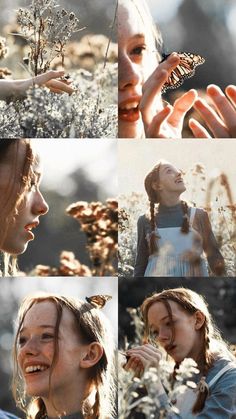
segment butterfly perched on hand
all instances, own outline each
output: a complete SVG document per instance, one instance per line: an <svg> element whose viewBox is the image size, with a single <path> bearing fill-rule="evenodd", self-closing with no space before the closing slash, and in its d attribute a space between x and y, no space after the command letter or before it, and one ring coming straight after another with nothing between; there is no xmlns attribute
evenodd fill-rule
<svg viewBox="0 0 236 419"><path fill-rule="evenodd" d="M179 52L177 53L180 58L180 62L177 66L171 73L168 79L164 84L162 88L162 93L165 93L169 89L174 89L180 87L183 83L185 79L190 78L195 75L195 68L199 65L204 64L205 60L201 55L197 54L190 53L184 52ZM163 58L161 62L165 61L169 56L171 54L164 54L163 52L162 56Z"/></svg>
<svg viewBox="0 0 236 419"><path fill-rule="evenodd" d="M103 308L107 301L111 299L113 297L109 295L93 295L95 296L87 297L85 298L87 302L94 306L94 307L99 309Z"/></svg>

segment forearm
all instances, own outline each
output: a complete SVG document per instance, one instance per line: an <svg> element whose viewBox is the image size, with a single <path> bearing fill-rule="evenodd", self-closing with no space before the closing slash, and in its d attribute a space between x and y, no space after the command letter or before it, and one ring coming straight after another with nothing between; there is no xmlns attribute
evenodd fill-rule
<svg viewBox="0 0 236 419"><path fill-rule="evenodd" d="M16 97L20 97L25 96L25 94L28 88L33 85L33 80L34 79L30 78L29 79L21 80L0 80L0 100L5 100L15 96Z"/></svg>

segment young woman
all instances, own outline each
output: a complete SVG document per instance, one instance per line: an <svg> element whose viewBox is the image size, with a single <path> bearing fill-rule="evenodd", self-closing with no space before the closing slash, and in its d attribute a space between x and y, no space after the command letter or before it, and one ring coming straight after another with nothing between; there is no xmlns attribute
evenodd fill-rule
<svg viewBox="0 0 236 419"><path fill-rule="evenodd" d="M224 260L218 248L217 243L213 234L207 212L202 209L187 206L187 202L181 200L180 196L186 190L181 171L176 168L171 164L165 161L160 161L145 178L145 187L150 203L150 216L142 215L138 221L138 230L137 253L134 271L134 276L138 277L147 276L176 276L180 277L185 276L208 276L208 271L206 262L203 256L203 252L206 254L208 263L213 273L221 276L224 272Z"/></svg>
<svg viewBox="0 0 236 419"><path fill-rule="evenodd" d="M17 98L26 96L26 91L31 87L37 85L44 85L49 88L52 92L59 93L63 93L65 92L71 94L74 90L70 85L70 81L64 80L63 81L64 71L58 71L50 70L47 72L42 74L35 77L30 78L21 80L0 80L0 100L5 100L10 99L15 97Z"/></svg>
<svg viewBox="0 0 236 419"><path fill-rule="evenodd" d="M24 252L29 242L35 238L32 230L38 226L40 217L48 212L48 207L39 189L41 178L41 174L38 159L29 140L22 139L16 140L2 139L0 142L0 194L1 198L0 209L0 248L2 263L2 273L5 277L9 273L14 273L9 266L9 260L10 256L15 256Z"/></svg>
<svg viewBox="0 0 236 419"><path fill-rule="evenodd" d="M39 295L26 297L19 310L17 330L14 348L14 355L15 371L13 381L13 389L17 404L26 414L26 418L35 419L46 418L83 419L105 419L112 418L114 413L114 365L113 361L114 353L114 346L111 331L107 320L99 308L97 303L81 301L57 295L43 294ZM90 299L101 298L103 296L95 296Z"/></svg>
<svg viewBox="0 0 236 419"><path fill-rule="evenodd" d="M196 362L200 372L197 377L190 378L198 384L197 391L186 388L184 395L179 393L175 406L179 409L179 414L171 413L166 417L170 419L191 419L195 417L213 419L232 419L236 417L236 361L223 340L209 313L206 302L200 295L188 289L182 288L178 288L161 291L145 299L141 307L145 328L144 341L150 340L153 344L146 344L127 350L128 361L124 367L127 370L132 370L138 375L151 366L158 367L162 354L160 347L175 361L175 365L172 378L174 382L176 373L184 358L191 358ZM159 378L156 384L156 392L160 405L160 409L168 409L171 403Z"/></svg>
<svg viewBox="0 0 236 419"><path fill-rule="evenodd" d="M118 15L119 77L118 85L119 89L118 99L119 105L118 123L119 131L118 137L123 138L181 138L184 118L187 112L193 105L197 97L197 92L193 89L182 95L172 106L162 101L161 92L171 73L177 66L180 61L178 54L174 53L169 56L167 60L162 62L162 38L160 32L155 26L145 0L119 0ZM216 107L217 111L213 111L211 107L202 99L198 99L195 106L205 121L215 137L235 137L236 105L236 86L227 86L226 95L216 86L208 86L207 92ZM209 137L208 133L199 123L193 119L189 123L195 137Z"/></svg>

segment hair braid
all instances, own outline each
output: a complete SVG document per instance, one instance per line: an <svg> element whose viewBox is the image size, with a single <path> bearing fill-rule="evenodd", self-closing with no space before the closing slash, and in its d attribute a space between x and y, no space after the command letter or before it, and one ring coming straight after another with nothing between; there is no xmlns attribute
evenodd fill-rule
<svg viewBox="0 0 236 419"><path fill-rule="evenodd" d="M203 346L204 344L203 359L202 375L201 382L204 384L200 390L199 388L198 396L194 405L193 404L192 413L195 414L201 412L204 407L206 399L209 393L209 390L207 385L205 382L205 378L211 365L213 360L209 350L210 343L209 334L209 329L208 322L206 319L203 328L204 326Z"/></svg>
<svg viewBox="0 0 236 419"><path fill-rule="evenodd" d="M181 201L181 205L184 216L183 214L183 220L181 228L181 232L185 234L188 234L190 225L189 217L188 212L188 206L187 202L183 201Z"/></svg>
<svg viewBox="0 0 236 419"><path fill-rule="evenodd" d="M158 251L158 248L156 240L156 232L155 211L155 203L151 201L150 202L150 218L151 232L149 238L149 248L150 254L152 254L157 251Z"/></svg>

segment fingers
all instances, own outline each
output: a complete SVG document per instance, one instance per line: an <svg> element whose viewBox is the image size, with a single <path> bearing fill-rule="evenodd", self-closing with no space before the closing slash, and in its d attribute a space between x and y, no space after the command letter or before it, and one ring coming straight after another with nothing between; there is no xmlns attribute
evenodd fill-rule
<svg viewBox="0 0 236 419"><path fill-rule="evenodd" d="M146 138L165 138L169 137L168 132L165 137L165 135L163 129L161 133L161 129L163 122L167 120L173 109L171 105L167 105L164 109L157 113L157 114L152 120L151 124L150 124L145 132L146 136Z"/></svg>
<svg viewBox="0 0 236 419"><path fill-rule="evenodd" d="M149 344L148 344L133 348L127 351L127 355L131 357L130 358L127 364L134 358L139 360L142 364L143 368L147 368L151 366L153 366L157 367L159 364L162 355L160 350Z"/></svg>
<svg viewBox="0 0 236 419"><path fill-rule="evenodd" d="M227 86L225 90L227 97L231 100L232 104L236 107L236 86L232 85L228 85L230 86Z"/></svg>
<svg viewBox="0 0 236 419"><path fill-rule="evenodd" d="M229 137L229 133L228 133L227 129L222 120L219 116L204 99L198 98L195 103L194 107L199 113L202 117L208 127L212 132L215 138L225 138Z"/></svg>
<svg viewBox="0 0 236 419"><path fill-rule="evenodd" d="M157 110L158 105L160 108L161 92L162 88L171 73L176 67L179 64L180 60L179 56L175 52L168 57L168 59L158 65L158 66L155 70L143 85L142 98L139 106L142 116L144 124L150 124L154 115L155 115ZM159 101L159 103L156 102Z"/></svg>
<svg viewBox="0 0 236 419"><path fill-rule="evenodd" d="M189 126L195 138L211 138L211 137L207 131L198 121L193 118L192 117L189 121Z"/></svg>
<svg viewBox="0 0 236 419"><path fill-rule="evenodd" d="M231 137L235 137L236 135L236 110L235 108L227 98L219 87L215 85L209 85L207 89L207 92L209 96L213 102L217 110L224 121L225 124L229 131ZM229 90L232 94L233 91L232 86Z"/></svg>
<svg viewBox="0 0 236 419"><path fill-rule="evenodd" d="M175 127L179 127L179 125L183 123L184 118L186 114L191 108L194 104L195 101L197 97L197 91L194 89L192 89L182 95L181 97L176 100L173 106L173 111L168 119L168 121L171 125Z"/></svg>
<svg viewBox="0 0 236 419"><path fill-rule="evenodd" d="M137 357L131 357L123 367L126 371L130 371L131 370L133 371L135 376L140 377L142 374L144 370L144 368L141 360Z"/></svg>
<svg viewBox="0 0 236 419"><path fill-rule="evenodd" d="M65 93L72 94L75 90L69 85L71 84L66 83L66 82L53 79L44 84L46 85L44 86L48 87L52 92L58 93L62 93L67 92Z"/></svg>
<svg viewBox="0 0 236 419"><path fill-rule="evenodd" d="M37 76L33 78L34 83L39 85L39 86L48 82L49 80L61 77L63 77L65 73L63 72L65 71L59 71L49 70L49 71L43 74Z"/></svg>

